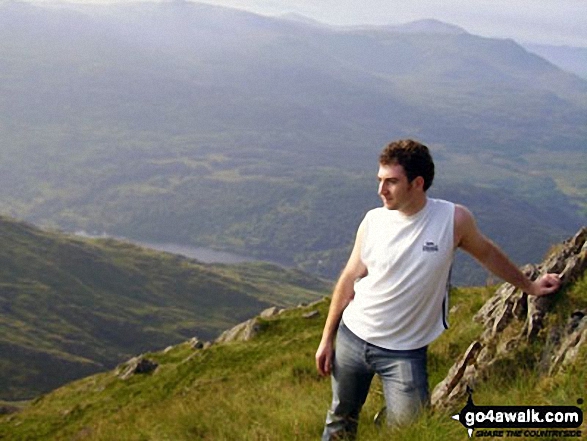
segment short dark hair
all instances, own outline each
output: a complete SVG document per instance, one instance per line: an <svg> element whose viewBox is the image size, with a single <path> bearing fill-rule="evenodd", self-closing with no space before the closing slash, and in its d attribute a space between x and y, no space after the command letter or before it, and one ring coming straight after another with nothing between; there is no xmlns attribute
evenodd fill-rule
<svg viewBox="0 0 587 441"><path fill-rule="evenodd" d="M392 142L385 147L379 158L380 165L393 165L397 164L403 167L407 177L408 182L412 182L416 177L421 176L424 180L424 191L428 190L432 184L434 177L434 163L427 146L411 139L405 139Z"/></svg>

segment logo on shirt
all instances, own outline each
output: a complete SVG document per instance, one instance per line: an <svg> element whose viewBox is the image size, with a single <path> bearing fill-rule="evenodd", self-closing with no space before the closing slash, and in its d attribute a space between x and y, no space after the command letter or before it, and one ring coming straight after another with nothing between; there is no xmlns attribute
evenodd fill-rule
<svg viewBox="0 0 587 441"><path fill-rule="evenodd" d="M423 246L423 251L426 252L438 252L439 250L439 249L438 245L433 242L429 241L427 241Z"/></svg>

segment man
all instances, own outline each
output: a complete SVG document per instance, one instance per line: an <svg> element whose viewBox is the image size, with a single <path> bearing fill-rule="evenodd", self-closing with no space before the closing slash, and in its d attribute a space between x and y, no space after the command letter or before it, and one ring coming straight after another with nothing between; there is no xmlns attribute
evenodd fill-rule
<svg viewBox="0 0 587 441"><path fill-rule="evenodd" d="M359 227L349 260L335 287L321 341L316 354L317 369L322 376L332 374L333 402L326 419L322 440L355 437L359 413L367 396L372 378L376 374L381 377L387 408L387 424L401 424L411 421L429 400L426 360L427 346L447 328L447 301L450 271L456 247L462 248L494 274L531 295L541 296L555 292L561 283L557 274L547 274L532 283L499 248L478 230L473 216L467 208L445 201L429 198L426 192L434 179L434 164L427 147L412 140L401 140L388 145L380 156L378 176L380 196L384 206L368 212Z"/></svg>

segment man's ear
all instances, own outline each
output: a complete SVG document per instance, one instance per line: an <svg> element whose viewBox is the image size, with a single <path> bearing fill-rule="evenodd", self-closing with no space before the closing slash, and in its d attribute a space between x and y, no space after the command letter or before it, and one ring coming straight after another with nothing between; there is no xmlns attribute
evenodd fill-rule
<svg viewBox="0 0 587 441"><path fill-rule="evenodd" d="M423 177L422 176L418 176L412 180L412 186L413 186L422 190L423 192L424 190L424 186L425 182Z"/></svg>

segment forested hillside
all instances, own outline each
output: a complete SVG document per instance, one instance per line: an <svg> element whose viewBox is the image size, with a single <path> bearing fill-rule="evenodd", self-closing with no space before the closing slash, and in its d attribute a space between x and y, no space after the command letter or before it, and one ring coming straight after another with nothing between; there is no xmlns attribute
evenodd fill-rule
<svg viewBox="0 0 587 441"><path fill-rule="evenodd" d="M5 1L0 7L0 212L41 225L123 236L133 239L208 246L275 260L333 278L339 273L364 211L378 205L375 181L376 158L383 145L394 138L413 137L431 146L438 168L434 195L468 203L484 229L520 263L539 261L547 248L584 223L587 200L586 149L587 82L565 72L512 41L483 38L446 24L425 22L405 27L334 28L311 22L265 17L241 11L190 2L144 3L112 5L65 4L41 5ZM472 266L455 273L458 284L484 282L485 274Z"/></svg>

